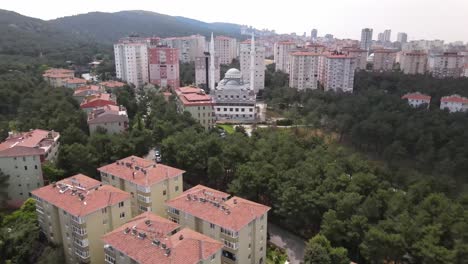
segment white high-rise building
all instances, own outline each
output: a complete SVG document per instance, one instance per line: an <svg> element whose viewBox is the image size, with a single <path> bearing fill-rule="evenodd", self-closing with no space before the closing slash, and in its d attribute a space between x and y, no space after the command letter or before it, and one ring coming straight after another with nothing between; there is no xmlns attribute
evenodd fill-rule
<svg viewBox="0 0 468 264"><path fill-rule="evenodd" d="M319 67L320 53L308 52L300 51L291 53L290 58L290 67L289 84L291 88L295 88L299 90L310 89L318 89L319 73Z"/></svg>
<svg viewBox="0 0 468 264"><path fill-rule="evenodd" d="M257 43L253 44L252 40L246 40L240 44L240 69L244 80L251 78L251 71L250 67L252 63L251 61L252 57L252 47L253 45L253 63L255 68L253 73L254 77L253 84L255 92L257 92L264 89L265 77L265 47L262 45ZM252 83L252 80L249 81Z"/></svg>
<svg viewBox="0 0 468 264"><path fill-rule="evenodd" d="M276 42L274 45L274 54L275 70L278 71L282 71L288 73L289 73L289 53L293 50L297 48L297 46L295 42L289 41L283 41L281 42Z"/></svg>
<svg viewBox="0 0 468 264"><path fill-rule="evenodd" d="M401 43L402 44L407 43L408 37L407 33L401 32L399 34L398 32L397 38L397 42Z"/></svg>
<svg viewBox="0 0 468 264"><path fill-rule="evenodd" d="M391 40L391 31L392 30L388 29L384 31L383 34L383 41L386 42L390 42Z"/></svg>
<svg viewBox="0 0 468 264"><path fill-rule="evenodd" d="M179 50L179 58L181 62L186 63L195 61L195 58L203 56L205 49L206 44L204 36L198 35L193 35L191 36L166 38L161 40L161 44L166 45L171 48L175 48Z"/></svg>
<svg viewBox="0 0 468 264"><path fill-rule="evenodd" d="M216 36L214 44L215 45L214 49L217 56L219 58L220 64L231 64L232 60L237 58L237 40L234 38L232 38L224 36Z"/></svg>
<svg viewBox="0 0 468 264"><path fill-rule="evenodd" d="M313 41L317 40L318 35L318 31L317 29L313 29L311 32L311 40Z"/></svg>
<svg viewBox="0 0 468 264"><path fill-rule="evenodd" d="M361 44L360 42L361 49L369 51L370 48L372 44L373 29L369 28L363 28L361 34Z"/></svg>
<svg viewBox="0 0 468 264"><path fill-rule="evenodd" d="M332 53L330 54L325 54L321 57L320 62L319 80L325 91L333 90L334 91L353 92L355 68L356 67L354 58L348 55L337 53Z"/></svg>
<svg viewBox="0 0 468 264"><path fill-rule="evenodd" d="M140 87L149 82L148 59L148 46L149 44L148 39L131 37L120 39L118 43L114 44L114 49L116 73L117 78L134 85Z"/></svg>

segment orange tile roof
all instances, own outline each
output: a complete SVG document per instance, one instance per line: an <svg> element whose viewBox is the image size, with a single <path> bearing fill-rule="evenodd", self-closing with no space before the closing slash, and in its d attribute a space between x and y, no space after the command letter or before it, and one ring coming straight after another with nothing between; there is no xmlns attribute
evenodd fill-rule
<svg viewBox="0 0 468 264"><path fill-rule="evenodd" d="M51 146L60 136L59 132L37 129L27 132L23 132L14 134L8 137L5 141L0 144L0 157L5 157L24 156L37 155L44 154L47 149L51 147ZM50 139L49 134L51 137Z"/></svg>
<svg viewBox="0 0 468 264"><path fill-rule="evenodd" d="M270 207L257 203L238 197L230 197L230 195L201 185L198 185L186 191L178 197L166 202L168 206L190 214L206 221L227 229L235 231L239 231L245 226L255 219L263 215L269 211Z"/></svg>
<svg viewBox="0 0 468 264"><path fill-rule="evenodd" d="M80 105L81 108L92 108L101 107L107 105L116 105L116 101L112 98L111 94L105 93L97 93L86 97Z"/></svg>
<svg viewBox="0 0 468 264"><path fill-rule="evenodd" d="M54 78L69 78L74 76L74 71L72 70L56 68L53 68L46 70L43 75L43 77Z"/></svg>
<svg viewBox="0 0 468 264"><path fill-rule="evenodd" d="M402 99L418 100L422 100L429 101L431 100L431 96L430 96L417 92L415 93L409 93L402 96Z"/></svg>
<svg viewBox="0 0 468 264"><path fill-rule="evenodd" d="M176 93L179 99L185 107L186 106L208 106L213 105L213 101L211 96L204 93L202 89L194 87L182 87L177 89L176 88Z"/></svg>
<svg viewBox="0 0 468 264"><path fill-rule="evenodd" d="M110 88L116 88L125 86L125 83L116 81L107 81L105 82L101 82L100 85L103 86Z"/></svg>
<svg viewBox="0 0 468 264"><path fill-rule="evenodd" d="M107 185L101 185L101 182L100 182L82 174L79 174L60 181L55 184L52 184L35 190L31 192L34 196L38 197L47 202L66 211L72 215L79 217L85 216L96 211L123 201L129 200L131 196L130 194L114 187Z"/></svg>
<svg viewBox="0 0 468 264"><path fill-rule="evenodd" d="M207 260L213 255L221 250L223 246L222 243L200 233L185 228L171 235L172 232L180 228L179 225L156 215L147 212L135 217L126 224L103 236L103 242L141 264L196 264L203 260Z"/></svg>
<svg viewBox="0 0 468 264"><path fill-rule="evenodd" d="M457 103L468 104L468 98L463 97L457 94L454 94L454 95L442 97L441 100L441 102L446 102Z"/></svg>
<svg viewBox="0 0 468 264"><path fill-rule="evenodd" d="M173 178L185 173L185 171L162 164L156 164L155 162L135 156L132 156L119 160L114 163L98 168L98 171L103 172L139 185L148 187L167 179Z"/></svg>
<svg viewBox="0 0 468 264"><path fill-rule="evenodd" d="M81 78L76 78L74 77L72 78L67 79L63 82L70 84L86 84L87 82L86 80Z"/></svg>

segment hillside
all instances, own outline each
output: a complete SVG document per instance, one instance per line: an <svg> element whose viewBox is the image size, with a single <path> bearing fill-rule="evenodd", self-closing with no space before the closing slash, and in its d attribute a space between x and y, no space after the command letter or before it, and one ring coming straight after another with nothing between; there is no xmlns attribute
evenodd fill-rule
<svg viewBox="0 0 468 264"><path fill-rule="evenodd" d="M162 37L177 36L182 36L194 34L201 34L208 37L212 31L216 34L224 34L239 38L240 32L240 25L223 23L208 23L188 18L171 16L147 11L122 11L114 13L95 12L60 18L49 21L49 24L61 29L72 33L77 37L88 37L100 43L112 43L122 37L131 34L136 34L142 36L158 36Z"/></svg>

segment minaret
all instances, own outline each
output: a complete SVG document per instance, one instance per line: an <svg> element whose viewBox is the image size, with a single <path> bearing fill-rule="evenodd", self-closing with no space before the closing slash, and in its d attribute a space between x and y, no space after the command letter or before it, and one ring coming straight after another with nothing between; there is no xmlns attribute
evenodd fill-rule
<svg viewBox="0 0 468 264"><path fill-rule="evenodd" d="M213 92L215 89L215 52L214 43L213 32L211 35L210 50L209 48L210 58L209 77L209 87L211 92Z"/></svg>
<svg viewBox="0 0 468 264"><path fill-rule="evenodd" d="M255 48L254 33L252 33L251 43L250 60L250 90L256 91L255 90L255 57L256 53Z"/></svg>

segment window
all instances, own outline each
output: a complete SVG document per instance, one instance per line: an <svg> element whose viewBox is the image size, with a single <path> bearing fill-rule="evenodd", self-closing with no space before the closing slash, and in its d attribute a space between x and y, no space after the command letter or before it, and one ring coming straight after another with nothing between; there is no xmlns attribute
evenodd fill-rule
<svg viewBox="0 0 468 264"><path fill-rule="evenodd" d="M38 166L36 164L35 167L36 171L38 168Z"/></svg>
<svg viewBox="0 0 468 264"><path fill-rule="evenodd" d="M211 223L210 224L210 228L213 229L215 228L215 225Z"/></svg>
<svg viewBox="0 0 468 264"><path fill-rule="evenodd" d="M120 219L125 218L125 212L121 212L123 213L120 213L120 218L122 218Z"/></svg>
<svg viewBox="0 0 468 264"><path fill-rule="evenodd" d="M101 209L101 210L103 214L107 213L107 208L105 208Z"/></svg>
<svg viewBox="0 0 468 264"><path fill-rule="evenodd" d="M124 206L124 202L122 201L123 202L119 202L118 207L120 208Z"/></svg>
<svg viewBox="0 0 468 264"><path fill-rule="evenodd" d="M26 157L24 157L22 158L24 162L26 161Z"/></svg>
<svg viewBox="0 0 468 264"><path fill-rule="evenodd" d="M166 194L166 190L163 190L163 196L167 195Z"/></svg>
<svg viewBox="0 0 468 264"><path fill-rule="evenodd" d="M116 263L115 258L110 256L106 254L105 257L105 262L110 264L114 264Z"/></svg>
<svg viewBox="0 0 468 264"><path fill-rule="evenodd" d="M113 176L112 174L112 180L116 179L115 178L114 174Z"/></svg>
<svg viewBox="0 0 468 264"><path fill-rule="evenodd" d="M28 167L26 166L23 167L25 168L23 169L28 170Z"/></svg>
<svg viewBox="0 0 468 264"><path fill-rule="evenodd" d="M180 211L174 208L169 208L168 211L173 214L178 215L179 215L180 212L178 212Z"/></svg>

